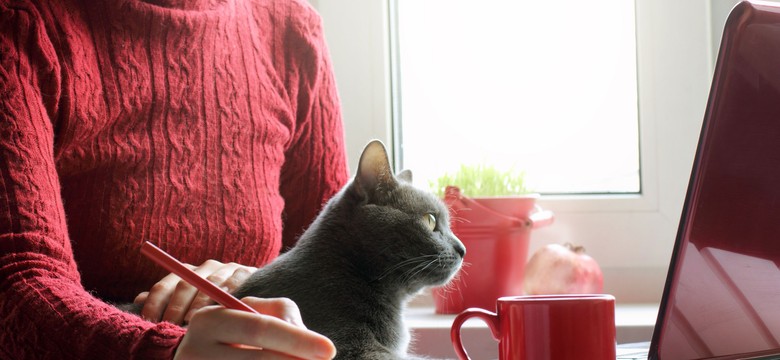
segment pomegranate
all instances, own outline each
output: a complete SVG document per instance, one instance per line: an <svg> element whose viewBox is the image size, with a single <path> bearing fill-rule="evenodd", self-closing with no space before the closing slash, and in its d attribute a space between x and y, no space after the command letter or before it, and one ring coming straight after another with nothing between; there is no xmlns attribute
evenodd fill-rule
<svg viewBox="0 0 780 360"><path fill-rule="evenodd" d="M599 265L593 258L585 253L585 249L581 246L575 246L568 243L564 245L558 244L552 244L542 247L533 254L526 266L524 281L524 292L529 295L552 294L572 294L601 293L603 289L603 275Z"/></svg>

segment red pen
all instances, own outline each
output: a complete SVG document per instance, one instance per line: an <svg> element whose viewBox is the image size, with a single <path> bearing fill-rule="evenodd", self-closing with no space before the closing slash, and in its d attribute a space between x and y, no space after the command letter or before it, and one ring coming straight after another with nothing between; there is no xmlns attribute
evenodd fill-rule
<svg viewBox="0 0 780 360"><path fill-rule="evenodd" d="M207 295L216 302L230 309L241 310L257 314L260 314L252 308L199 275L185 266L175 258L146 240L141 247L141 253L169 271L177 275Z"/></svg>

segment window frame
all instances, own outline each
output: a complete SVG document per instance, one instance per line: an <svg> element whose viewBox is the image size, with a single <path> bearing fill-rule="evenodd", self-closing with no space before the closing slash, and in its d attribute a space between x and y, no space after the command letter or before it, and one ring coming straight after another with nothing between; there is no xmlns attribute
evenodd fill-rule
<svg viewBox="0 0 780 360"><path fill-rule="evenodd" d="M674 0L636 0L637 46L641 180L641 194L543 196L538 205L554 212L556 219L554 225L533 231L530 247L531 253L545 244L571 242L583 245L600 264L605 275L605 290L624 302L657 302L661 295L703 117L722 24L735 0L720 0L685 2ZM321 15L339 89L345 126L350 169L354 172L359 154L367 141L374 138L384 141L396 159L398 155L394 152L393 103L391 45L393 40L389 29L392 13L391 0L310 0Z"/></svg>

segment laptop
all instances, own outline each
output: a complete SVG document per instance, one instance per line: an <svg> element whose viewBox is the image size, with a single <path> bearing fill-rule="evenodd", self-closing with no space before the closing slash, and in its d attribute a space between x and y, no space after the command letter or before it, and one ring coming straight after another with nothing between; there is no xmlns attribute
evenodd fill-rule
<svg viewBox="0 0 780 360"><path fill-rule="evenodd" d="M645 352L619 345L617 359L780 359L780 3L745 1L735 6L726 22L711 89L666 283L652 340Z"/></svg>

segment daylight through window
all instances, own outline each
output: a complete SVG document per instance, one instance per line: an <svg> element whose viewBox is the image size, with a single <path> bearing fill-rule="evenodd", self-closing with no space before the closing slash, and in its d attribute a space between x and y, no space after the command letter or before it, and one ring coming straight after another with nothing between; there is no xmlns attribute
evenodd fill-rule
<svg viewBox="0 0 780 360"><path fill-rule="evenodd" d="M489 0L396 0L394 4L395 64L396 120L403 168L414 168L416 183L424 185L446 172L453 172L462 164L485 164L504 169L513 168L525 172L527 182L534 191L545 193L640 193L640 168L637 95L636 39L634 2L623 0L559 0L554 2Z"/></svg>

